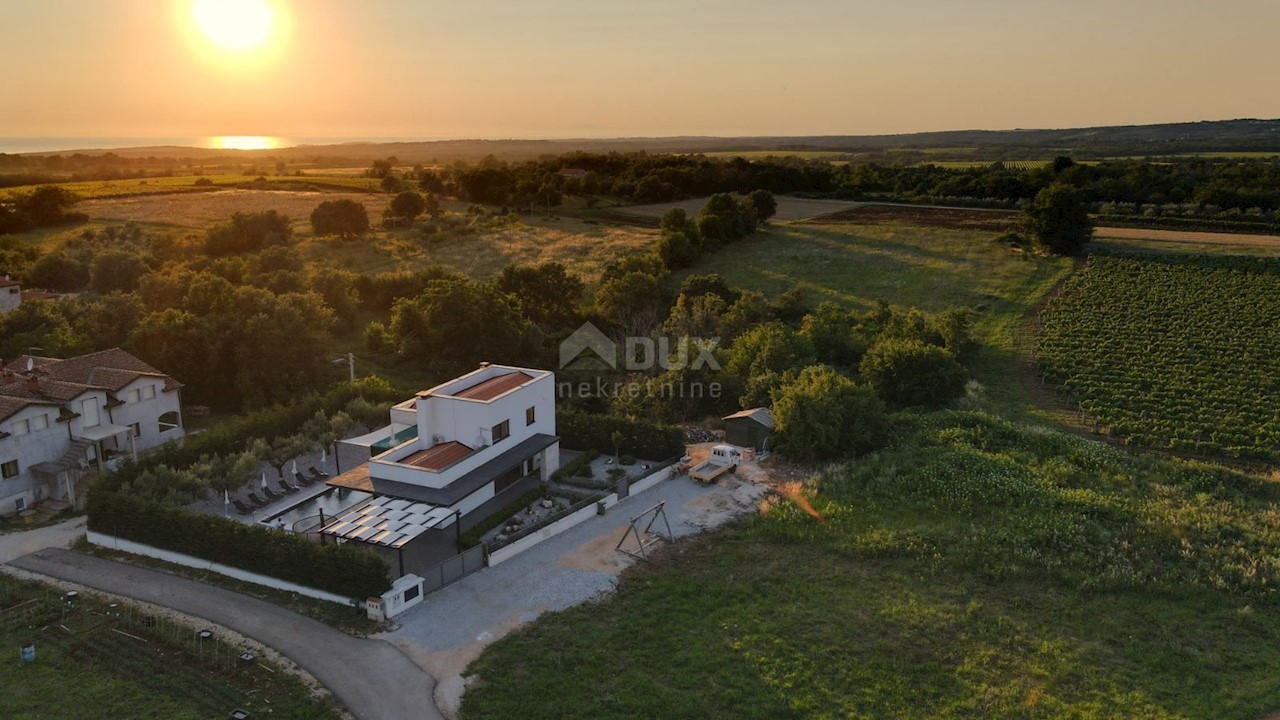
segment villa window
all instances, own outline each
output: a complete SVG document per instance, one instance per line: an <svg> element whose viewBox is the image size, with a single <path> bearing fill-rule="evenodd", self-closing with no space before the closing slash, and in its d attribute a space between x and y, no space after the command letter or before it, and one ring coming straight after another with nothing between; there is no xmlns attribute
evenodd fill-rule
<svg viewBox="0 0 1280 720"><path fill-rule="evenodd" d="M127 403L136 403L141 399L140 390L135 389L130 391L126 394L125 401Z"/></svg>
<svg viewBox="0 0 1280 720"><path fill-rule="evenodd" d="M178 412L168 412L161 415L158 420L159 432L162 433L172 430L178 429L180 426Z"/></svg>
<svg viewBox="0 0 1280 720"><path fill-rule="evenodd" d="M496 443L510 436L509 420L505 420L492 427L492 443Z"/></svg>
<svg viewBox="0 0 1280 720"><path fill-rule="evenodd" d="M82 426L85 428L91 428L96 427L101 424L100 409L96 398L91 398L83 401L82 406Z"/></svg>
<svg viewBox="0 0 1280 720"><path fill-rule="evenodd" d="M148 385L140 388L140 398L143 400L155 399L156 395L155 385Z"/></svg>
<svg viewBox="0 0 1280 720"><path fill-rule="evenodd" d="M15 459L0 464L0 478L9 479L16 477L19 473L19 468L18 461Z"/></svg>
<svg viewBox="0 0 1280 720"><path fill-rule="evenodd" d="M17 421L10 426L10 434L14 436L19 436L28 434L30 430L29 420L20 420L22 421Z"/></svg>
<svg viewBox="0 0 1280 720"><path fill-rule="evenodd" d="M526 411L526 425L529 426L533 425L536 419L536 411L535 407L529 407Z"/></svg>
<svg viewBox="0 0 1280 720"><path fill-rule="evenodd" d="M142 435L141 424L140 422L135 422L130 425L132 432L132 436L135 438L141 438Z"/></svg>
<svg viewBox="0 0 1280 720"><path fill-rule="evenodd" d="M33 432L46 429L49 427L49 415L40 415L29 419L29 429Z"/></svg>

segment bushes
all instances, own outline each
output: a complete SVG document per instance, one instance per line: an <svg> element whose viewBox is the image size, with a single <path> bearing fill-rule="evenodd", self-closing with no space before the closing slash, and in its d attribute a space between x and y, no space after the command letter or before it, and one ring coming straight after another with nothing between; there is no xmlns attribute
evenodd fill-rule
<svg viewBox="0 0 1280 720"><path fill-rule="evenodd" d="M347 544L320 544L296 535L206 514L196 513L119 493L99 489L90 495L88 526L90 530L185 554L357 599L378 595L390 588L389 567L385 560L373 552Z"/></svg>
<svg viewBox="0 0 1280 720"><path fill-rule="evenodd" d="M541 487L527 492L466 532L462 533L459 539L460 549L465 550L479 544L484 534L505 522L512 516L544 495L544 491Z"/></svg>
<svg viewBox="0 0 1280 720"><path fill-rule="evenodd" d="M864 357L860 365L860 372L873 386L878 394L887 401L898 406L923 406L938 407L963 393L967 372L946 349L913 339L909 340L888 339L877 343Z"/></svg>
<svg viewBox="0 0 1280 720"><path fill-rule="evenodd" d="M601 454L595 449L590 449L564 464L552 474L552 480L559 482L576 477L592 479L591 463Z"/></svg>
<svg viewBox="0 0 1280 720"><path fill-rule="evenodd" d="M654 460L659 460L682 455L684 451L683 435L679 427L638 419L633 419L607 415L591 414L568 408L560 408L557 413L557 430L565 446L575 449L613 448L612 434L616 431L623 435L622 447L630 454Z"/></svg>

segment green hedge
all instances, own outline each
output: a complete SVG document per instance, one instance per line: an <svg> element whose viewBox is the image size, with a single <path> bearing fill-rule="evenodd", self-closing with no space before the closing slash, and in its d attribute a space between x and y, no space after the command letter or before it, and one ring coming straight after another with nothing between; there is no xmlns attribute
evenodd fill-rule
<svg viewBox="0 0 1280 720"><path fill-rule="evenodd" d="M551 476L552 481L562 482L570 478L576 477L590 479L594 477L591 467L592 462L600 455L598 450L592 449L584 452L568 462L561 465Z"/></svg>
<svg viewBox="0 0 1280 720"><path fill-rule="evenodd" d="M356 599L380 595L391 587L387 561L374 552L348 544L321 544L291 533L239 522L208 514L196 513L119 493L97 489L89 495L88 526L90 530L159 548L192 556Z"/></svg>
<svg viewBox="0 0 1280 720"><path fill-rule="evenodd" d="M592 449L613 452L612 434L619 430L623 435L622 452L651 460L661 460L682 455L684 451L684 434L678 426L656 423L651 421L588 413L568 408L561 408L556 412L557 431L565 447L580 450Z"/></svg>
<svg viewBox="0 0 1280 720"><path fill-rule="evenodd" d="M479 544L482 536L489 531L510 519L516 513L543 496L544 490L540 487L525 493L515 500L489 516L486 520L478 524L469 530L461 534L459 541L460 547L465 550Z"/></svg>

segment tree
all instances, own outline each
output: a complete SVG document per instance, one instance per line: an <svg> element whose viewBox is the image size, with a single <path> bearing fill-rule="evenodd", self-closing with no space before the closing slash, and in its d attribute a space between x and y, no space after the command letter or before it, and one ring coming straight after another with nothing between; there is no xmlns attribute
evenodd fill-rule
<svg viewBox="0 0 1280 720"><path fill-rule="evenodd" d="M889 339L878 342L864 356L859 367L861 375L868 380L882 398L894 405L902 407L913 406L937 407L963 394L968 372L945 349L916 340Z"/></svg>
<svg viewBox="0 0 1280 720"><path fill-rule="evenodd" d="M443 213L444 209L438 196L433 193L428 193L422 197L424 202L423 210L427 215L433 219L438 219Z"/></svg>
<svg viewBox="0 0 1280 720"><path fill-rule="evenodd" d="M212 227L206 233L204 248L207 255L218 256L256 252L268 246L283 245L291 239L292 231L289 218L272 209L264 212L246 213L237 212L233 215L230 222Z"/></svg>
<svg viewBox="0 0 1280 720"><path fill-rule="evenodd" d="M61 252L53 252L39 258L28 271L26 279L29 286L60 292L76 292L82 290L89 284L90 274L87 266Z"/></svg>
<svg viewBox="0 0 1280 720"><path fill-rule="evenodd" d="M67 210L77 202L77 196L64 188L54 185L46 185L37 188L29 194L19 196L15 204L18 213L23 216L36 227L48 227L88 219L81 215L68 214Z"/></svg>
<svg viewBox="0 0 1280 720"><path fill-rule="evenodd" d="M354 321L359 307L359 297L355 288L359 275L348 271L325 267L315 271L311 279L311 289L322 297L325 303L342 322L349 324Z"/></svg>
<svg viewBox="0 0 1280 720"><path fill-rule="evenodd" d="M184 399L210 403L219 392L215 376L216 360L209 347L218 343L211 337L214 328L207 319L176 308L170 307L143 317L128 338L127 347L136 356L155 367L163 368L188 385L183 394Z"/></svg>
<svg viewBox="0 0 1280 720"><path fill-rule="evenodd" d="M637 335L646 335L657 323L665 307L666 303L660 282L655 276L640 272L631 272L622 276L602 282L595 295L596 308L604 317L630 333Z"/></svg>
<svg viewBox="0 0 1280 720"><path fill-rule="evenodd" d="M398 194L390 204L391 211L395 216L413 220L422 214L427 208L427 203L422 195L413 191L406 191Z"/></svg>
<svg viewBox="0 0 1280 720"><path fill-rule="evenodd" d="M107 294L113 292L132 292L137 290L140 280L149 270L141 257L134 253L123 250L110 250L97 255L92 262L90 273L92 290L100 294Z"/></svg>
<svg viewBox="0 0 1280 720"><path fill-rule="evenodd" d="M311 446L311 441L302 434L298 434L278 436L272 440L268 448L265 458L270 465L276 469L280 479L284 479L284 466L290 461L308 450Z"/></svg>
<svg viewBox="0 0 1280 720"><path fill-rule="evenodd" d="M758 189L749 193L746 199L746 205L754 210L756 216L759 223L765 223L776 214L777 208L777 202L773 194L767 190Z"/></svg>
<svg viewBox="0 0 1280 720"><path fill-rule="evenodd" d="M568 272L562 264L555 262L529 266L509 265L503 268L495 282L498 289L516 299L524 316L544 328L568 327L578 321L577 305L586 286L579 277Z"/></svg>
<svg viewBox="0 0 1280 720"><path fill-rule="evenodd" d="M1061 182L1055 182L1038 193L1026 211L1024 221L1026 231L1039 246L1059 255L1079 255L1093 234L1092 222L1080 191L1074 187Z"/></svg>
<svg viewBox="0 0 1280 720"><path fill-rule="evenodd" d="M707 294L716 294L727 303L731 304L737 301L739 293L728 286L724 278L717 273L709 274L692 274L686 277L681 285L680 294L691 298Z"/></svg>
<svg viewBox="0 0 1280 720"><path fill-rule="evenodd" d="M871 388L858 384L828 366L810 366L780 386L774 393L772 410L776 423L777 446L788 456L803 462L826 461L865 453L880 446L887 436L887 424L884 405Z"/></svg>
<svg viewBox="0 0 1280 720"><path fill-rule="evenodd" d="M475 366L480 361L531 363L531 325L521 314L515 300L492 285L466 279L434 280L417 298L397 300L392 311L390 335L401 357L410 358L438 372L451 373Z"/></svg>
<svg viewBox="0 0 1280 720"><path fill-rule="evenodd" d="M842 307L831 301L825 301L803 318L801 333L812 341L817 359L824 364L840 367L856 368L867 347L866 342L855 329L856 322L855 313Z"/></svg>
<svg viewBox="0 0 1280 720"><path fill-rule="evenodd" d="M699 254L699 247L690 241L689 237L685 233L663 230L656 243L656 250L664 265L667 269L676 270L688 267L697 261Z"/></svg>
<svg viewBox="0 0 1280 720"><path fill-rule="evenodd" d="M310 221L315 234L321 236L337 235L343 239L348 239L368 232L370 227L366 209L360 202L348 199L323 201L311 214Z"/></svg>

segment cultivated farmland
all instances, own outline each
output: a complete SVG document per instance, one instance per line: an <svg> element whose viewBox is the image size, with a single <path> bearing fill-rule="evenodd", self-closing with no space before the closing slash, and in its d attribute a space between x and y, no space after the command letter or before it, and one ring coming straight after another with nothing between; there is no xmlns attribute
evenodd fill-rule
<svg viewBox="0 0 1280 720"><path fill-rule="evenodd" d="M1280 296L1280 261L1258 258L1190 256L1112 257L1094 256L1085 271L1069 279L1062 292L1043 313L1039 358L1047 374L1060 382L1107 431L1135 445L1182 452L1273 462L1280 458Z"/></svg>
<svg viewBox="0 0 1280 720"><path fill-rule="evenodd" d="M292 219L306 221L317 205L326 200L351 199L361 203L375 222L391 199L390 194L338 193L311 191L259 190L234 189L209 192L176 194L161 196L128 196L91 200L79 203L75 209L85 212L94 220L116 220L169 225L190 228L203 228L227 220L236 212L256 212L275 210Z"/></svg>

